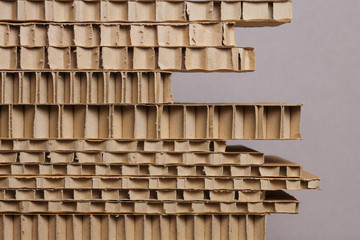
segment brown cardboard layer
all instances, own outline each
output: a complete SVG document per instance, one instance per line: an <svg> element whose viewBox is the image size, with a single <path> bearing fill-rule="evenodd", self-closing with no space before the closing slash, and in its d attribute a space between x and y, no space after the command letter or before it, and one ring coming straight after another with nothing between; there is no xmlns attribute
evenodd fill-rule
<svg viewBox="0 0 360 240"><path fill-rule="evenodd" d="M46 140L34 139L27 139L5 140L1 139L0 142L0 151L6 152L23 151L32 152L36 151L55 152L63 151L67 152L71 151L94 152L100 152L104 151L113 152L140 152L144 151L161 152L226 152L226 142L222 140L153 140L125 140L113 139L101 140L61 139L50 139ZM243 147L235 149L230 152L255 152ZM11 154L9 156L11 160Z"/></svg>
<svg viewBox="0 0 360 240"><path fill-rule="evenodd" d="M174 47L235 46L235 27L234 23L187 23L167 24L163 23L157 24L152 23L142 24L119 23L115 24L87 23L4 23L0 23L0 46L5 47L21 46L28 47L42 47L46 46L57 47L93 47L104 46L108 47L131 46L169 46Z"/></svg>
<svg viewBox="0 0 360 240"><path fill-rule="evenodd" d="M281 169L276 169L276 164L257 166L264 163L264 157L262 153L256 152L188 152L142 151L136 152L132 151L107 151L107 152L92 150L94 151L80 151L76 152L62 151L43 152L33 151L4 151L0 152L0 174L29 174L33 175L38 174L58 174L61 172L70 174L72 168L78 168L80 173L82 168L86 168L93 169L94 174L112 175L116 174L124 174L129 171L133 173L138 172L139 174L144 171L144 173L151 174L156 172L168 175L174 173L190 174L191 173L202 173L208 175L212 173L229 175L244 174L248 175L252 173L270 175L270 174L281 175L285 174L296 175L298 165L285 165L277 166ZM256 165L252 169L249 164ZM58 167L60 172L58 173Z"/></svg>
<svg viewBox="0 0 360 240"><path fill-rule="evenodd" d="M301 166L293 163L289 162L290 165L278 165L274 162L270 164L256 165L230 165L225 165L221 158L216 162L222 165L199 165L198 158L205 154L192 154L194 159L183 165L178 165L178 160L175 163L170 161L175 158L169 154L162 154L166 156L161 160L162 164L153 165L154 161L148 161L144 160L140 166L137 162L130 164L115 164L113 161L111 165L105 164L102 161L96 162L101 156L93 154L85 153L86 154L78 153L85 161L79 158L78 162L83 164L74 163L58 164L50 164L46 163L40 164L34 164L39 162L39 158L45 158L45 154L39 153L33 155L34 162L26 164L22 163L10 164L0 164L0 176L9 176L7 175L18 176L29 175L33 176L52 175L50 176L59 175L76 176L81 175L88 176L92 175L101 176L189 176L206 176L261 177L290 177L299 178L301 173ZM78 160L72 154L65 153L60 159L65 159ZM146 158L151 154L146 153L138 154L128 154L124 153L118 155L140 155L139 159ZM32 154L26 153L19 153L20 157L23 155L27 156ZM221 156L226 156L226 154L218 154ZM210 157L207 153L205 158ZM88 163L92 160L96 160L91 163ZM5 154L0 154L1 158ZM233 159L241 158L238 156ZM176 154L178 158L180 154ZM127 160L130 157L126 156ZM261 161L261 154L259 158Z"/></svg>
<svg viewBox="0 0 360 240"><path fill-rule="evenodd" d="M100 105L0 105L0 117L1 121L0 138L5 139L23 138L46 139L50 138L79 139L106 139L110 138L121 139L301 139L300 132L300 115L301 105L277 104L170 104L144 105L118 105L114 104Z"/></svg>
<svg viewBox="0 0 360 240"><path fill-rule="evenodd" d="M0 47L0 53L2 57L0 60L0 70L97 70L95 69L122 71L170 71L185 72L192 71L209 72L216 71L243 72L254 71L255 57L254 49L249 47L147 47Z"/></svg>
<svg viewBox="0 0 360 240"><path fill-rule="evenodd" d="M190 201L212 201L219 202L217 201L226 202L258 202L265 199L265 191L235 191L193 190L149 190L145 189L127 190L118 189L112 190L100 189L84 190L70 189L62 190L22 189L8 190L0 190L0 200L19 200L30 201L34 200L57 201L66 201L71 200L82 201L101 200L106 201L133 200L148 200L171 201L179 200Z"/></svg>
<svg viewBox="0 0 360 240"><path fill-rule="evenodd" d="M190 214L252 214L288 213L293 214L298 212L299 202L294 198L284 193L280 199L263 200L259 202L240 202L184 201L158 201L154 200L146 201L73 201L28 201L4 200L0 202L0 213L75 213L79 214L90 213L130 214Z"/></svg>
<svg viewBox="0 0 360 240"><path fill-rule="evenodd" d="M63 103L71 103L75 104L80 103L169 103L173 102L171 86L171 73L163 72L0 72L0 103L30 104Z"/></svg>
<svg viewBox="0 0 360 240"><path fill-rule="evenodd" d="M0 1L0 20L15 21L39 21L62 22L136 22L166 22L211 21L229 21L236 22L238 26L245 26L249 23L257 23L258 26L277 25L284 23L290 22L292 17L292 5L291 1L279 2L281 1L174 1L148 1L144 2L134 1L23 1L20 0L16 1Z"/></svg>
<svg viewBox="0 0 360 240"><path fill-rule="evenodd" d="M55 214L47 215L43 214L21 215L0 215L0 238L8 240L17 239L17 235L28 240L61 240L65 239L78 240L88 239L89 240L113 240L117 239L126 240L147 240L151 239L162 240L184 239L189 240L203 240L210 239L233 240L265 240L266 226L266 216L262 215L188 215L117 215L111 214L101 215L89 214L85 215Z"/></svg>
<svg viewBox="0 0 360 240"><path fill-rule="evenodd" d="M101 177L95 176L91 177L83 176L72 177L68 176L49 176L45 177L35 176L27 176L17 177L13 176L7 177L0 177L0 189L149 189L151 190L156 189L163 190L167 189L190 190L292 190L319 189L319 185L320 179L315 176L309 176L305 173L301 178L268 178L250 177L246 178L240 177L155 177L125 177L121 176L113 177Z"/></svg>

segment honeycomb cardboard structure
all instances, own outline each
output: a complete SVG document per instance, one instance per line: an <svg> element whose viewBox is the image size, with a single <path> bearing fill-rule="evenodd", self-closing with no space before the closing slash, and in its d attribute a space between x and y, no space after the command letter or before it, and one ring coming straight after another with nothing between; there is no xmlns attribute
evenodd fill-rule
<svg viewBox="0 0 360 240"><path fill-rule="evenodd" d="M268 156L244 146L227 146L225 140L260 139L300 139L300 120L301 104L259 103L182 104L173 102L171 87L171 72L246 72L254 70L255 56L253 47L235 47L235 28L273 26L290 22L292 17L292 0L257 0L203 1L181 0L166 1L144 0L134 1L110 0L45 0L0 0L0 240L216 240L264 240L266 236L266 215L273 213L298 213L299 202L283 190L319 189L319 178L304 171L300 165L276 156Z"/></svg>

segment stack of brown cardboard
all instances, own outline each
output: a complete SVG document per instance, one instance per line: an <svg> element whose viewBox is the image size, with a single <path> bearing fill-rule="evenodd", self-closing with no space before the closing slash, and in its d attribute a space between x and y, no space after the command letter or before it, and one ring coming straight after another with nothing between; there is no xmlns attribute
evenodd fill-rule
<svg viewBox="0 0 360 240"><path fill-rule="evenodd" d="M300 165L241 146L226 146L225 139L300 139L300 104L174 104L171 89L171 72L212 71L244 72L254 70L254 52L252 48L235 46L235 26L274 26L291 21L291 0L195 1L175 0L171 1L149 0L138 1L106 0L42 1L12 0L0 2L0 144L0 239L63 240L87 239L164 240L176 239L197 240L208 239L237 240L265 240L266 215L272 213L297 213L299 202L282 190L319 189L319 178L303 171Z"/></svg>

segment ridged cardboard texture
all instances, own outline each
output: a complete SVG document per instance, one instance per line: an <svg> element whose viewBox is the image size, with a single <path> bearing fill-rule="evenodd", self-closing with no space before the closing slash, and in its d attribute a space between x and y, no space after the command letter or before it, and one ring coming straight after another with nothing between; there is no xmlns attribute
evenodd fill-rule
<svg viewBox="0 0 360 240"><path fill-rule="evenodd" d="M69 152L73 151L98 152L104 151L121 152L151 151L166 152L225 152L226 148L226 142L222 140L211 141L209 140L167 140L163 141L145 140L117 140L113 139L103 140L74 140L67 139L61 140L49 139L45 140L35 139L19 139L15 140L0 140L0 150L3 151L38 151L53 152L60 151ZM230 149L230 152L243 151L244 147L239 150ZM255 150L244 150L247 151L252 152Z"/></svg>
<svg viewBox="0 0 360 240"><path fill-rule="evenodd" d="M248 154L232 154L229 156L226 154L198 154L150 153L146 152L142 153L102 153L98 154L86 153L69 153L57 152L49 154L29 152L17 152L17 154L9 153L0 153L1 159L0 172L0 176L15 175L75 175L126 176L235 176L247 177L252 176L275 177L301 177L301 166L274 156L265 158L264 164L261 154L253 154L253 161L244 164L241 160ZM102 157L103 154L112 154L112 159L107 156Z"/></svg>
<svg viewBox="0 0 360 240"><path fill-rule="evenodd" d="M106 139L110 138L121 139L254 139L301 139L300 132L300 105L276 104L216 104L176 104L154 105L118 105L114 104L100 105L91 105L87 104L67 105L0 105L0 117L3 124L0 130L0 135L2 139L11 138L45 138Z"/></svg>
<svg viewBox="0 0 360 240"><path fill-rule="evenodd" d="M235 27L234 23L211 23L198 23L158 24L150 23L146 24L112 23L103 24L89 23L21 23L0 23L0 47L20 46L29 47L97 47L101 46L106 47L133 46L137 47L142 46L152 47L156 46L171 47L210 47L235 46Z"/></svg>
<svg viewBox="0 0 360 240"><path fill-rule="evenodd" d="M266 215L208 215L186 216L163 216L141 215L72 215L68 214L62 215L58 214L50 215L33 214L35 215L0 215L1 227L0 239L15 239L16 237L25 236L30 240L72 239L77 240L83 239L96 240L131 239L145 240L149 239L170 240L174 238L194 240L216 239L231 240L265 240Z"/></svg>
<svg viewBox="0 0 360 240"><path fill-rule="evenodd" d="M171 89L171 72L247 72L255 70L254 49L249 47L236 47L235 26L251 27L274 26L290 22L292 17L292 0L194 1L175 0L171 1L82 1L38 1L16 0L0 2L0 38L0 177L0 239L63 240L87 239L96 240L117 239L136 240L155 239L166 240L171 239L200 240L211 239L234 240L265 240L266 213L297 213L299 201L281 190L319 189L319 178L304 171L300 165L275 156L268 156L243 146L226 146L224 139L300 139L300 120L301 104L258 103L246 104L174 104Z"/></svg>
<svg viewBox="0 0 360 240"><path fill-rule="evenodd" d="M0 61L0 70L73 70L91 70L142 71L163 71L186 72L190 71L205 72L221 71L234 72L248 72L254 70L254 49L247 47L244 48L238 47L135 47L1 47L0 54L3 56Z"/></svg>
<svg viewBox="0 0 360 240"><path fill-rule="evenodd" d="M78 72L0 72L1 89L0 94L0 103L5 104L36 104L91 103L105 104L106 103L172 103L173 101L171 86L171 73L165 72L96 72L92 71L86 72Z"/></svg>
<svg viewBox="0 0 360 240"><path fill-rule="evenodd" d="M292 5L291 1L251 1L247 0L243 1L140 1L37 1L16 0L18 1L2 1L0 4L0 20L13 21L32 21L65 22L140 22L177 22L212 21L216 22L221 21L229 21L236 22L237 26L274 26L290 22L292 17Z"/></svg>

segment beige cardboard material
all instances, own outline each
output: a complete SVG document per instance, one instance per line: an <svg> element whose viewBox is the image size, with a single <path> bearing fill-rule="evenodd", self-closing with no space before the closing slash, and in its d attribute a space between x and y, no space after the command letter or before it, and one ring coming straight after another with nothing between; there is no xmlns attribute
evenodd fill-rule
<svg viewBox="0 0 360 240"><path fill-rule="evenodd" d="M207 104L199 105L178 105L156 105L152 106L142 105L128 105L124 106L110 105L106 106L86 105L51 105L27 106L23 108L19 105L2 105L3 112L8 119L3 121L10 125L8 133L2 133L3 138L61 138L104 139L108 138L123 139L227 139L300 139L299 127L300 109L301 105L275 104L242 104L235 105L225 104L211 105ZM290 112L290 126L280 124L285 117L281 109ZM22 127L14 124L21 119L25 119L26 124ZM272 135L266 135L266 129L276 129ZM238 115L243 116L235 122L233 118ZM239 127L243 134L236 134ZM196 130L205 126L205 130ZM280 134L287 131L288 135ZM273 114L277 119L272 120ZM290 131L283 128L290 127ZM200 110L194 112L194 108ZM195 126L193 121L190 119L195 119ZM41 125L46 127L36 127Z"/></svg>
<svg viewBox="0 0 360 240"><path fill-rule="evenodd" d="M17 16L19 20L40 20L45 19L45 2L43 1L17 1Z"/></svg>
<svg viewBox="0 0 360 240"><path fill-rule="evenodd" d="M165 22L208 21L236 21L238 26L268 26L279 25L283 23L290 22L289 16L291 17L291 1L244 1L240 2L236 1L169 1L108 1L31 1L17 0L19 1L3 2L0 4L2 11L0 20L21 21L31 21L86 22L97 21L110 22L114 21L131 22L142 22L146 21ZM273 19L272 4L282 4L281 9L282 13ZM255 8L264 9L263 11L255 10ZM265 13L266 4L269 8ZM243 8L240 7L243 3Z"/></svg>
<svg viewBox="0 0 360 240"><path fill-rule="evenodd" d="M128 177L118 176L114 177L88 176L44 176L40 177L36 176L24 176L0 177L0 189L14 189L29 188L52 189L61 189L65 188L85 189L93 188L98 189L104 188L109 189L157 189L210 190L250 190L254 191L267 190L291 190L314 189L319 189L319 178L304 172L301 178L277 178L249 177L245 178L241 177L176 177Z"/></svg>
<svg viewBox="0 0 360 240"><path fill-rule="evenodd" d="M228 20L238 20L242 18L242 2L230 2L225 1L221 2L221 10L220 14L221 16L221 20L225 21Z"/></svg>
<svg viewBox="0 0 360 240"><path fill-rule="evenodd" d="M4 53L4 59L0 63L0 69L7 70L14 70L18 69L31 70L42 70L46 69L53 70L73 70L116 69L117 71L125 70L180 71L218 71L245 72L254 70L254 51L252 48L224 47L196 48L184 47L180 49L171 47L72 47L74 48L66 47L51 47L47 48L43 47L4 47L0 51ZM12 55L13 51L20 52L19 66ZM174 65L163 65L171 58L171 62L174 60L170 57L177 57ZM162 54L165 50L167 54ZM214 58L217 54L219 58ZM186 64L178 64L184 62Z"/></svg>
<svg viewBox="0 0 360 240"><path fill-rule="evenodd" d="M16 68L18 64L17 63L18 59L17 52L17 48L15 47L8 47L6 48L0 48L0 53L2 57L0 59L0 66L7 69L12 69Z"/></svg>
<svg viewBox="0 0 360 240"><path fill-rule="evenodd" d="M264 158L262 154L252 151L236 152L221 141L194 141L194 139L300 139L300 105L274 104L139 104L119 105L114 103L163 103L172 102L170 80L159 83L165 73L105 72L99 69L169 71L254 71L254 53L252 48L235 48L234 26L260 26L280 24L291 20L291 1L265 2L261 1L229 2L216 1L132 2L85 1L65 2L35 2L19 1L8 6L16 10L16 17L23 20L78 21L88 22L97 21L168 21L173 18L178 23L157 25L152 24L55 24L47 25L35 23L0 25L0 43L5 56L4 69L46 70L90 70L86 72L23 72L1 73L0 139L0 156L5 156L0 168L0 212L12 213L137 214L184 214L185 218L157 218L155 223L145 216L135 217L127 215L119 222L94 216L68 218L58 215L48 221L41 215L34 216L22 215L10 226L22 230L18 233L0 230L0 235L21 238L40 236L39 224L43 223L47 233L41 238L58 239L70 238L95 239L113 238L118 233L125 239L172 239L172 232L180 239L239 239L265 239L265 221L254 218L253 224L248 224L249 218L227 217L214 217L206 220L197 214L227 214L298 213L298 201L287 194L271 191L280 189L295 190L319 188L319 178L301 171L301 166L273 156ZM178 139L161 142L156 139ZM179 41L174 40L173 35L179 35ZM212 231L203 232L207 225ZM235 23L217 23L221 20ZM121 230L115 230L118 224ZM148 139L138 141L131 139Z"/></svg>
<svg viewBox="0 0 360 240"><path fill-rule="evenodd" d="M13 117L3 120L11 127L7 133L2 133L3 138L75 138L96 139L100 138L133 139L208 139L300 139L299 127L300 111L300 105L276 104L253 104L233 105L227 104L209 105L188 105L173 105L156 105L152 106L138 105L119 106L115 105L102 106L86 105L42 105L38 107L28 106L23 108L19 105L2 105L4 115ZM281 124L286 111L290 111L290 126ZM20 121L25 120L26 125L13 127L16 121ZM36 128L40 124L46 124L49 128ZM266 135L268 129L272 129L275 134ZM233 121L234 116L244 116L235 121ZM196 130L205 126L205 130ZM273 114L277 118L272 121ZM193 112L194 108L201 111ZM195 119L195 124L191 119ZM285 129L290 127L290 131ZM267 114L263 114L264 110ZM288 134L280 134L284 132Z"/></svg>
<svg viewBox="0 0 360 240"><path fill-rule="evenodd" d="M18 139L20 140L0 140L0 151L9 151L13 150L18 151L43 151L50 152L49 157L55 159L61 159L61 156L67 156L63 154L57 155L55 151L60 151L71 152L75 151L98 152L104 151L119 152L130 152L143 151L162 152L166 151L173 152L225 152L225 141L219 140L214 141L206 140L168 140L164 141L144 140L135 141L110 139L106 140L72 140L68 139L58 140L53 139L41 140ZM261 162L262 154L258 155L260 156L252 157L245 156L241 161L244 163ZM244 148L238 148L239 152L257 153L253 150ZM59 161L66 162L70 162L73 160L65 160L66 158ZM7 129L7 124L2 124L3 129ZM230 162L233 160L225 160L224 161ZM233 149L229 152L237 151Z"/></svg>
<svg viewBox="0 0 360 240"><path fill-rule="evenodd" d="M0 24L0 45L3 46L12 46L10 45L16 46L20 44L20 29L18 25L6 24Z"/></svg>
<svg viewBox="0 0 360 240"><path fill-rule="evenodd" d="M272 4L270 4L266 2L262 3L244 2L242 6L243 6L243 16L242 16L244 20L249 20L251 19L256 20L260 20L272 18Z"/></svg>
<svg viewBox="0 0 360 240"><path fill-rule="evenodd" d="M19 48L20 54L20 64L19 68L24 70L31 69L45 69L45 64L47 61L45 55L45 49L40 47L30 48L24 47Z"/></svg>
<svg viewBox="0 0 360 240"><path fill-rule="evenodd" d="M182 21L186 19L185 8L185 2L181 1L177 2L159 1L156 1L156 20L159 21L175 21L177 22Z"/></svg>
<svg viewBox="0 0 360 240"><path fill-rule="evenodd" d="M74 63L72 60L72 55L73 55L70 48L66 47L59 48L49 47L47 50L48 56L48 60L49 68L52 69L70 69L74 67Z"/></svg>
<svg viewBox="0 0 360 240"><path fill-rule="evenodd" d="M273 18L277 20L282 19L286 19L291 20L292 18L292 4L289 0L289 2L283 2L273 3Z"/></svg>
<svg viewBox="0 0 360 240"><path fill-rule="evenodd" d="M28 24L24 24L26 25L17 26L20 30L20 36L19 34L20 44L22 46L46 46L47 44L47 27L46 25Z"/></svg>
<svg viewBox="0 0 360 240"><path fill-rule="evenodd" d="M73 46L74 44L74 30L75 26L71 25L61 24L48 24L47 34L44 38L48 40L48 45L51 46L56 46L60 47ZM22 28L21 24L19 28ZM22 38L22 35L18 37Z"/></svg>
<svg viewBox="0 0 360 240"><path fill-rule="evenodd" d="M12 155L14 163L16 159L27 164L8 164L4 161L0 168L0 176L17 175L35 175L39 176L44 175L89 175L112 176L116 175L129 176L213 176L260 177L300 177L301 167L290 162L278 166L276 162L266 163L260 166L236 165L237 166L229 165L199 165L199 162L194 165L174 165L170 162L165 162L172 165L138 165L139 163L132 165L123 165L122 155L140 155L141 164L154 163L154 159L147 161L142 159L141 156L152 155L151 153L136 154L120 154L121 165L114 163L107 165L101 164L101 154L85 153L78 153L74 154L66 153L56 153L66 160L71 160L68 162L60 162L60 160L53 161L56 163L70 163L66 165L48 164L35 165L31 163L39 163L44 161L44 153L32 153L20 152L17 157ZM45 160L51 161L49 154ZM10 153L6 153L5 156L9 156ZM78 165L83 163L87 165ZM9 159L4 160L9 161Z"/></svg>
<svg viewBox="0 0 360 240"><path fill-rule="evenodd" d="M14 1L2 1L0 4L0 12L3 19L1 20L13 20L17 18L17 3Z"/></svg>
<svg viewBox="0 0 360 240"><path fill-rule="evenodd" d="M164 202L155 200L147 201L146 200L140 201L97 201L75 201L73 200L64 202L56 201L32 201L26 200L22 201L14 200L3 200L0 204L0 212L5 213L10 212L33 213L60 213L64 212L81 214L86 213L104 213L132 214L130 213L139 214L203 214L214 213L218 214L222 212L222 214L249 214L280 213L297 213L298 201L289 195L284 193L278 198L271 198L263 200L260 202L229 202L206 201L207 202L181 200ZM137 191L138 195L141 192ZM141 195L136 196L141 198Z"/></svg>
<svg viewBox="0 0 360 240"><path fill-rule="evenodd" d="M186 2L186 14L188 15L188 19L191 21L208 20L213 20L220 19L220 6L221 6L219 2Z"/></svg>
<svg viewBox="0 0 360 240"><path fill-rule="evenodd" d="M208 229L222 229L223 240L236 240L240 239L249 240L265 240L265 230L266 216L262 215L214 215L180 216L132 215L62 215L45 215L35 214L33 215L0 215L2 229L7 230L3 232L1 236L5 239L11 239L26 229L36 229L41 227L41 230L32 233L31 240L50 240L52 236L44 233L50 232L53 234L63 232L73 239L81 239L85 237L92 240L106 240L115 239L117 236L124 240L126 236L133 236L137 235L137 240L144 240L149 239L145 236L152 236L159 239L160 229L168 234L161 235L161 240L167 240L183 237L184 232L190 232L193 234L187 235L187 239L193 240L197 239L204 240L206 236L210 239L218 239L220 232L208 231ZM97 234L87 235L92 226L103 229L108 229L108 231L96 231ZM15 229L16 224L21 221L26 222L27 226L22 225ZM138 235L145 231L147 235ZM253 235L256 231L259 235L255 237ZM238 238L240 233L243 238ZM235 236L233 232L237 233Z"/></svg>
<svg viewBox="0 0 360 240"><path fill-rule="evenodd" d="M20 103L24 104L31 103L155 103L172 102L171 83L171 73L161 72L154 73L136 72L54 72L50 73L46 72L38 72L29 74L25 72L1 72L1 95L0 102L5 103ZM59 65L59 58L54 61Z"/></svg>

